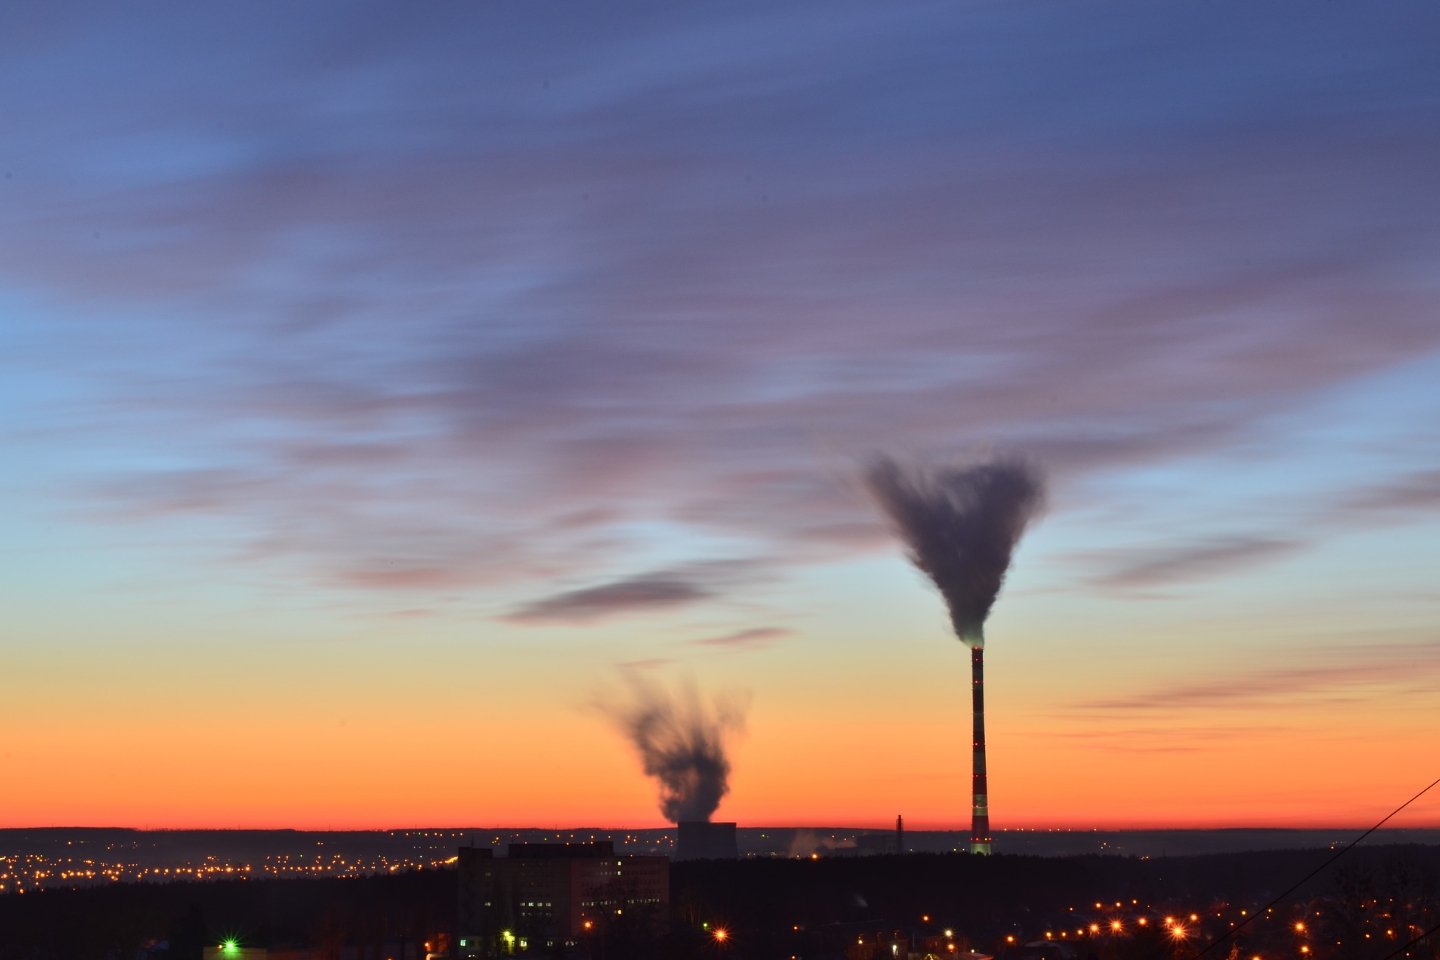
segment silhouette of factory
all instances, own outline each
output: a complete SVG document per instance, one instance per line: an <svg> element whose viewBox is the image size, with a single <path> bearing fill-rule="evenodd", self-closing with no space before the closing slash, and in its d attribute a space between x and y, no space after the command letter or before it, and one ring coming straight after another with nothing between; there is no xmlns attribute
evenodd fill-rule
<svg viewBox="0 0 1440 960"><path fill-rule="evenodd" d="M737 826L735 822L682 821L677 824L677 838L674 860L679 861L727 859L738 859Z"/></svg>

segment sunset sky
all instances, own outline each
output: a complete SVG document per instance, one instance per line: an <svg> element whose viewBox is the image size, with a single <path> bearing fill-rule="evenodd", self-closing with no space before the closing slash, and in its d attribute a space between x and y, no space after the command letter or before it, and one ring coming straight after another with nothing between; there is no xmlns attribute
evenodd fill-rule
<svg viewBox="0 0 1440 960"><path fill-rule="evenodd" d="M858 480L877 452L935 464L1019 452L1047 470L1050 504L1024 540L986 632L990 791L993 826L1370 825L1440 773L1440 6L1426 2L825 2L807 3L23 4L0 7L0 436L6 449L0 529L0 826L659 825L654 786L595 705L635 674L749 702L723 818L750 824L969 826L968 654ZM1440 827L1439 794L1418 802L1392 824Z"/></svg>

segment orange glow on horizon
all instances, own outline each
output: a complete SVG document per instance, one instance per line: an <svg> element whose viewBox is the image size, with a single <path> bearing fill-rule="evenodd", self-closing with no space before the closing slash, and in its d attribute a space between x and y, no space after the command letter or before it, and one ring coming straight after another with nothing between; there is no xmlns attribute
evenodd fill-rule
<svg viewBox="0 0 1440 960"><path fill-rule="evenodd" d="M0 805L0 827L80 826L191 829L383 829L424 825L544 827L664 828L653 785L623 740L591 714L564 706L571 692L556 692L557 708L532 712L528 693L509 700L436 699L415 710L361 709L334 691L301 700L283 692L240 712L215 708L211 691L185 688L171 700L152 696L130 711L92 718L83 707L48 724L23 727L7 743L6 771L17 789ZM1177 722L1140 731L1105 719L1077 746L1019 679L1005 682L1004 655L996 658L996 700L989 743L991 823L998 845L1010 831L1287 828L1363 831L1420 788L1394 757L1420 755L1428 748L1427 731L1379 711L1366 736L1351 733L1344 712L1303 714L1304 728L1333 744L1332 763L1317 766L1293 749L1291 729L1277 724L1242 738L1196 733ZM969 829L967 748L969 722L949 676L938 675L935 689L899 703L885 724L863 722L848 703L823 701L808 692L756 702L749 736L734 745L732 788L714 818L752 826L892 829L898 811L911 831ZM1387 828L1440 828L1440 789L1433 790L1387 824ZM892 782L854 776L855 755L885 756L916 776ZM1208 771L1240 766L1248 777L1199 790ZM522 735L486 738L480 734L531 714ZM1146 749L1143 777L1136 773L1136 745ZM456 768L457 750L469 751L470 761ZM1226 719L1233 723L1266 717L1246 714ZM224 771L224 790L216 790L215 770ZM846 730L843 739L817 733Z"/></svg>

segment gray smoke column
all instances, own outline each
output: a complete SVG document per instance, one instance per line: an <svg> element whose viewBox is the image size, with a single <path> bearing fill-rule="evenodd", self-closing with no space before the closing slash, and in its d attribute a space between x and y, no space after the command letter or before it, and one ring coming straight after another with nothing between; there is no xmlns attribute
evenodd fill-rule
<svg viewBox="0 0 1440 960"><path fill-rule="evenodd" d="M637 750L646 774L659 781L661 813L671 822L708 821L729 789L728 778L732 767L726 750L730 738L744 729L744 704L735 697L716 697L706 704L692 683L686 683L673 693L626 673L629 696L623 700L609 699L599 705Z"/></svg>
<svg viewBox="0 0 1440 960"><path fill-rule="evenodd" d="M971 648L973 727L972 754L972 810L971 853L991 853L986 763L983 672L984 623L1001 587L1017 541L1043 500L1043 485L1037 471L1021 460L1001 460L965 467L938 469L904 468L884 457L873 463L867 475L868 488L906 541L914 564L931 578L944 597L956 635Z"/></svg>
<svg viewBox="0 0 1440 960"><path fill-rule="evenodd" d="M1043 503L1043 483L1037 470L1022 460L1012 459L951 468L903 467L889 458L876 459L865 476L869 490L908 545L911 561L934 582L945 600L956 635L969 646L983 646L983 626L1002 585L1014 549L1026 526Z"/></svg>

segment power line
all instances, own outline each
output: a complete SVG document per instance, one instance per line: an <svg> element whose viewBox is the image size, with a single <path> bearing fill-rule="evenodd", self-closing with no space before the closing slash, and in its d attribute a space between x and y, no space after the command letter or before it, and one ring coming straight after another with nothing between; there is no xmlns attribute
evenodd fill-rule
<svg viewBox="0 0 1440 960"><path fill-rule="evenodd" d="M1440 924L1437 924L1396 949L1387 955L1380 960L1392 960L1408 950L1428 937L1440 931Z"/></svg>
<svg viewBox="0 0 1440 960"><path fill-rule="evenodd" d="M1431 789L1440 783L1439 777L1415 795L1407 800L1385 817L1318 866L1296 883L1273 899L1262 908L1213 941L1193 956L1190 960L1199 960L1217 946L1235 935L1251 922L1268 911L1321 872L1400 812ZM1416 942L1434 932L1433 928L1418 938Z"/></svg>

